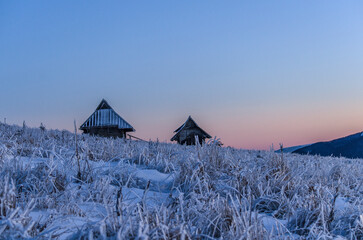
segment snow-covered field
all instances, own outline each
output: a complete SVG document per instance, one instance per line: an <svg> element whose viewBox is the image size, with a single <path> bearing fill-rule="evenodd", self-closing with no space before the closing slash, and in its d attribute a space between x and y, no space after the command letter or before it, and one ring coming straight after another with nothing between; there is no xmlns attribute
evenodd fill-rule
<svg viewBox="0 0 363 240"><path fill-rule="evenodd" d="M363 163L361 159L351 159L296 155L287 153L283 155L268 151L251 151L220 147L212 141L202 146L182 146L166 143L133 141L120 139L109 139L78 135L76 145L75 134L65 131L34 129L0 124L0 238L64 239L276 239L363 239Z"/></svg>

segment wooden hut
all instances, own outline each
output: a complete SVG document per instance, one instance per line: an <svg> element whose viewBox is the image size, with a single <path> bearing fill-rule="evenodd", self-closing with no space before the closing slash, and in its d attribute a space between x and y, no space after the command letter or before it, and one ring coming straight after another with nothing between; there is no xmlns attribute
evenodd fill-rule
<svg viewBox="0 0 363 240"><path fill-rule="evenodd" d="M107 102L106 100L102 99L101 103L98 106L93 114L82 124L80 128L83 132L83 133L105 137L126 137L126 133L135 131L135 129L127 122L115 112Z"/></svg>
<svg viewBox="0 0 363 240"><path fill-rule="evenodd" d="M204 143L206 138L211 138L211 136L198 126L194 120L189 116L185 123L173 132L177 133L171 138L171 141L176 141L180 144L193 145L195 145L196 136L198 136L199 142L200 144Z"/></svg>

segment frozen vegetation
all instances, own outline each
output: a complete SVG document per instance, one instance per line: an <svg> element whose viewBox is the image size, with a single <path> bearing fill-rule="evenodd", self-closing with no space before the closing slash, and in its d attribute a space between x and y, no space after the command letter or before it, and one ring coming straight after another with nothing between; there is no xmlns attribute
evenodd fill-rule
<svg viewBox="0 0 363 240"><path fill-rule="evenodd" d="M363 165L361 159L352 159L313 156L303 156L287 153L282 155L269 151L253 151L219 147L217 141L212 141L202 146L181 146L167 143L134 141L119 139L110 139L78 135L76 143L74 134L66 131L36 129L0 124L0 239L34 238L39 239L244 239L363 239Z"/></svg>

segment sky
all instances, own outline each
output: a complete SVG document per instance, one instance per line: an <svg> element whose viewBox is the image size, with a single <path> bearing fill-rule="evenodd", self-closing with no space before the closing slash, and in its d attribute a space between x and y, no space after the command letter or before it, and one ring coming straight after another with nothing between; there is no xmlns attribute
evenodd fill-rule
<svg viewBox="0 0 363 240"><path fill-rule="evenodd" d="M248 149L268 149L281 143L285 146L299 145L332 139L363 131L363 1L286 1L217 1L213 0L187 1L11 1L0 0L0 121L20 125L25 121L28 126L37 127L42 123L48 128L73 130L74 119L80 126L94 110L103 98L127 121L136 129L135 136L148 140L170 141L173 133L190 115L209 134L218 138L227 146Z"/></svg>

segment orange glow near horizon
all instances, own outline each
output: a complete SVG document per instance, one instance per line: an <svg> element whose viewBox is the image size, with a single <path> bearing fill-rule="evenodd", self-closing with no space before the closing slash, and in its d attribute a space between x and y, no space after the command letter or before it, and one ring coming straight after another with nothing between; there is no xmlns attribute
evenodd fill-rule
<svg viewBox="0 0 363 240"><path fill-rule="evenodd" d="M140 138L170 142L173 132L191 115L198 125L211 135L218 137L225 146L246 149L269 149L272 144L277 148L281 142L286 147L336 139L363 130L363 43L363 1L306 1L293 2L279 1L230 1L226 4L219 1L146 1L141 4L135 1L96 2L85 7L83 2L62 3L57 1L4 1L0 8L0 82L0 122L6 117L8 123L22 125L23 119L28 126L39 127L41 122L49 129L65 129L74 132L73 120L79 126L89 117L104 97L114 110L137 130L134 135Z"/></svg>
<svg viewBox="0 0 363 240"><path fill-rule="evenodd" d="M268 150L273 145L276 150L281 142L286 147L307 144L322 141L327 141L342 137L362 131L363 129L360 119L363 119L363 112L359 112L359 104L347 106L337 105L333 108L323 108L318 106L308 109L298 108L287 111L283 108L274 110L254 109L244 112L237 112L230 109L225 109L223 113L217 116L211 117L206 114L201 116L197 115L192 115L195 121L206 131L212 136L219 138L225 146L236 147L234 148ZM146 140L156 140L170 142L174 130L182 124L186 119L177 119L172 117L167 114L163 116L149 116L147 120L135 117L133 114L124 118L136 129L136 132L131 134ZM65 129L74 132L73 120L58 122L58 118L54 117L53 119L49 119L49 124L43 122L47 128L57 129ZM77 126L81 125L86 118L86 114L81 114L85 116L77 118ZM26 121L27 125L35 127L39 126L36 121Z"/></svg>

